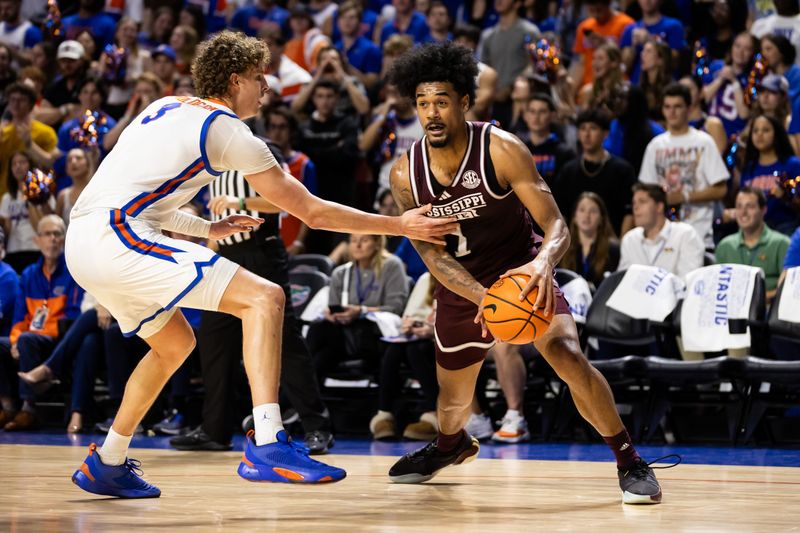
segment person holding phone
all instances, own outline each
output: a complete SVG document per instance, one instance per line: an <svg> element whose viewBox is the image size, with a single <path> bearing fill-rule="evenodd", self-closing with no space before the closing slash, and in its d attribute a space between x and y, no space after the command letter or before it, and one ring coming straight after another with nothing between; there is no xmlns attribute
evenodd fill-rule
<svg viewBox="0 0 800 533"><path fill-rule="evenodd" d="M401 315L409 293L408 281L402 260L386 251L386 238L378 235L361 235L351 234L349 238L348 251L351 261L334 269L331 278L329 304L322 321L312 324L309 330L307 339L320 383L324 385L325 379L341 360L347 357L363 357L367 359L369 368L377 373L378 363L383 351L380 341L380 332L375 323L366 319L368 313L381 311Z"/></svg>

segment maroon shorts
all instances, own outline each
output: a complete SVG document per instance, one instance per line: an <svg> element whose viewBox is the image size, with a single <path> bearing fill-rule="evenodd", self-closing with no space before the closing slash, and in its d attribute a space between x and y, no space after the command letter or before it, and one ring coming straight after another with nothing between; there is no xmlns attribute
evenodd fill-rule
<svg viewBox="0 0 800 533"><path fill-rule="evenodd" d="M440 286L436 300L437 304L435 326L436 361L443 368L449 370L459 370L484 360L488 350L496 343L491 334L487 332L487 337L481 337L481 325L473 322L478 310L475 304L445 289ZM570 314L569 305L558 285L554 280L556 302L554 314ZM497 277L492 277L489 281L494 282Z"/></svg>

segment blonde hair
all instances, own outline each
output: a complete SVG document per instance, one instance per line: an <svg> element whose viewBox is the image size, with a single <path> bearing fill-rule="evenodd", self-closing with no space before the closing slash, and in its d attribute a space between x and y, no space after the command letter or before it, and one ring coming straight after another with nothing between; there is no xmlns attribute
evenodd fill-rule
<svg viewBox="0 0 800 533"><path fill-rule="evenodd" d="M163 96L164 88L163 83L154 73L147 71L139 75L136 80L136 83L146 83L150 85L154 89L158 96L156 97L160 98Z"/></svg>
<svg viewBox="0 0 800 533"><path fill-rule="evenodd" d="M383 267L387 258L392 255L386 248L387 244L386 236L382 235L366 235L369 237L376 243L377 247L375 254L371 261L371 268L375 273L376 278L380 278ZM348 250L348 259L353 262Z"/></svg>
<svg viewBox="0 0 800 533"><path fill-rule="evenodd" d="M202 43L199 47L191 68L192 75L195 81L197 97L202 98L227 96L230 76L235 73L241 75L254 68L264 70L269 62L269 52L265 43L255 38L247 37L242 34L226 30L216 34L210 39Z"/></svg>
<svg viewBox="0 0 800 533"><path fill-rule="evenodd" d="M589 102L589 107L600 107L602 100L606 98L618 87L624 82L622 67L622 54L620 48L614 43L610 41L606 41L595 49L595 54L599 51L606 53L609 61L612 65L609 71L602 77L595 78L592 86L592 90Z"/></svg>

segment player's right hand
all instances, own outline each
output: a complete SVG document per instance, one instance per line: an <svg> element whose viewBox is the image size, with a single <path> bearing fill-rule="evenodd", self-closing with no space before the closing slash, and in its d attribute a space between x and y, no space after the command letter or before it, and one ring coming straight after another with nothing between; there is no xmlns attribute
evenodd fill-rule
<svg viewBox="0 0 800 533"><path fill-rule="evenodd" d="M486 294L489 290L485 288L483 290L483 295L478 306L478 310L476 315L474 319L474 324L480 324L481 328L481 334L482 338L486 338L488 333L488 329L486 323L484 315L484 310L486 302Z"/></svg>
<svg viewBox="0 0 800 533"><path fill-rule="evenodd" d="M426 216L426 213L430 212L432 208L431 203L405 212L400 217L402 230L402 234L413 240L418 240L440 245L446 244L443 236L458 232L458 223L456 217L434 218Z"/></svg>

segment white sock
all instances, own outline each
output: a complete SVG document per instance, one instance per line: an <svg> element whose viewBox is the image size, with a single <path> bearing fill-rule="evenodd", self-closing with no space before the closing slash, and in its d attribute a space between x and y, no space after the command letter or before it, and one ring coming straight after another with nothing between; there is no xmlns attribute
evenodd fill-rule
<svg viewBox="0 0 800 533"><path fill-rule="evenodd" d="M110 466L114 466L123 464L126 458L132 435L128 436L121 435L114 431L113 426L109 431L107 436L101 448L97 451L100 456L101 461L105 464Z"/></svg>
<svg viewBox="0 0 800 533"><path fill-rule="evenodd" d="M255 441L257 446L273 443L277 441L277 433L283 429L280 406L276 403L256 405L253 409L253 415L255 430Z"/></svg>
<svg viewBox="0 0 800 533"><path fill-rule="evenodd" d="M505 418L511 419L515 420L521 418L521 416L518 410L508 409L506 413Z"/></svg>

